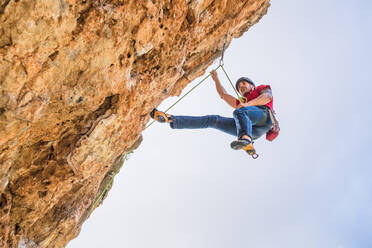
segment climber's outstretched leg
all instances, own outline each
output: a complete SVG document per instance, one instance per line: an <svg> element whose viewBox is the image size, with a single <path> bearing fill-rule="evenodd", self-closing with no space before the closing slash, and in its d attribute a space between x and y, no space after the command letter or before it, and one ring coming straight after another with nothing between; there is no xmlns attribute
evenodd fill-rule
<svg viewBox="0 0 372 248"><path fill-rule="evenodd" d="M196 116L178 116L166 114L162 112L155 109L149 114L153 119L162 122L169 122L171 129L194 129L213 128L224 132L231 135L236 136L237 134L235 122L233 118L229 118L216 115Z"/></svg>
<svg viewBox="0 0 372 248"><path fill-rule="evenodd" d="M253 146L253 140L257 139L269 130L271 125L271 122L267 116L267 113L263 109L256 107L251 108L249 107L244 107L234 111L234 118L229 118L216 115L196 116L180 116L170 115L155 109L150 113L152 118L160 122L165 122L169 123L172 129L192 129L213 128L219 130L236 137L238 134L238 140L232 142L230 147L236 150L243 150L245 151L254 158L258 157Z"/></svg>

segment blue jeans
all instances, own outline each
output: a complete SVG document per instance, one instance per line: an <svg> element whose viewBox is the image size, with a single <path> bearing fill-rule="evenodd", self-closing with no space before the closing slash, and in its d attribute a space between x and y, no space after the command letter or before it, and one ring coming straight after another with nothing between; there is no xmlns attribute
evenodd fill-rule
<svg viewBox="0 0 372 248"><path fill-rule="evenodd" d="M267 132L270 128L272 124L268 114L267 110L254 106L250 106L237 109L233 112L234 118L229 118L216 115L198 116L179 116L171 115L173 122L170 123L170 127L174 129L190 129L213 128L234 136L240 137L245 134L246 134L253 138L253 139L257 139Z"/></svg>

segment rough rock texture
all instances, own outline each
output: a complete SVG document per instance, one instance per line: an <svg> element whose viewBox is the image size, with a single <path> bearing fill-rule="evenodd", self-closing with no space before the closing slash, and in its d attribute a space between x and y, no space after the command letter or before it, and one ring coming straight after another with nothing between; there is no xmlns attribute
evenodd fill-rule
<svg viewBox="0 0 372 248"><path fill-rule="evenodd" d="M228 46L232 38L241 36L266 13L270 4L268 0L165 0L161 1L149 0L0 0L0 233L0 247L62 247L78 234L82 224L93 210L91 206L123 159L125 153L138 146L141 140L141 133L149 119L148 113L170 95L177 95L190 81L203 74L208 66L219 56L226 34Z"/></svg>

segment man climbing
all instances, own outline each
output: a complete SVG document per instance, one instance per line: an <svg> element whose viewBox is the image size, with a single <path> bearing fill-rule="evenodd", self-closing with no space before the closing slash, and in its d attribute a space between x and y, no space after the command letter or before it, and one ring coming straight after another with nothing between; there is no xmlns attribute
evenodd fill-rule
<svg viewBox="0 0 372 248"><path fill-rule="evenodd" d="M224 132L238 137L239 138L231 143L231 148L237 150L242 149L255 158L257 157L253 144L253 140L257 139L269 131L272 125L272 113L269 111L273 109L273 99L270 85L261 85L256 87L253 81L246 77L239 78L236 82L235 88L243 97L242 102L234 97L228 94L221 84L217 76L217 72L213 69L211 75L215 83L216 89L221 98L229 105L235 109L233 113L233 118L229 118L216 115L198 116L182 116L170 115L153 108L150 116L158 122L169 123L171 128L176 129L187 129L214 128Z"/></svg>

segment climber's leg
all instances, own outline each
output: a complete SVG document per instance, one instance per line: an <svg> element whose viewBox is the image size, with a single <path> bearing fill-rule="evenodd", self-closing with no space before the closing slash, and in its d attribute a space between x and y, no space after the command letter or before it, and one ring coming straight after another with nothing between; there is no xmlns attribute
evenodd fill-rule
<svg viewBox="0 0 372 248"><path fill-rule="evenodd" d="M267 133L270 130L271 126L271 122L269 119L268 122L266 125L262 126L258 126L254 125L252 128L252 136L253 140L255 140L259 138L263 135Z"/></svg>
<svg viewBox="0 0 372 248"><path fill-rule="evenodd" d="M236 130L235 122L233 118L229 118L216 115L198 116L180 116L170 115L171 119L170 126L173 129L192 129L213 128L219 130L231 135L235 136L237 135Z"/></svg>
<svg viewBox="0 0 372 248"><path fill-rule="evenodd" d="M238 138L237 140L233 141L230 145L232 149L239 150L241 149L245 151L254 158L257 158L258 156L253 146L253 139L256 139L260 137L266 129L267 124L267 120L268 120L266 111L264 107L248 106L249 107L244 107L237 109L233 112L234 119L236 123Z"/></svg>
<svg viewBox="0 0 372 248"><path fill-rule="evenodd" d="M244 138L249 137L248 139L252 139L252 127L255 125L260 126L265 124L267 119L267 116L265 112L264 114L264 110L256 106L246 106L248 107L244 107L234 110L233 114L237 129L237 134L239 139L240 138L244 136Z"/></svg>

